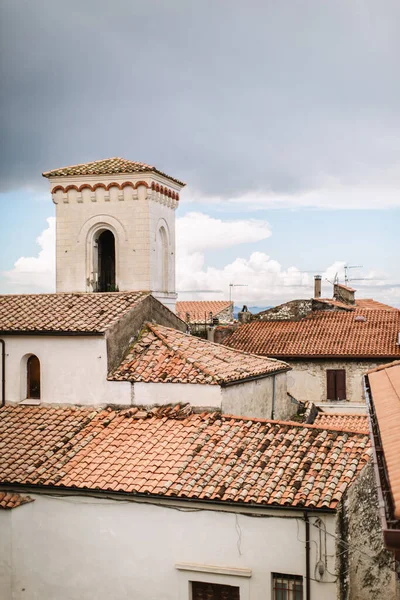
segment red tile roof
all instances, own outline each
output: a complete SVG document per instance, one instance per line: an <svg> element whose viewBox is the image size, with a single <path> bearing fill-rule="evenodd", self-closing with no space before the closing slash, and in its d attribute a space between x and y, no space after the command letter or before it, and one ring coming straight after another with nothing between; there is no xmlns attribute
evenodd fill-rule
<svg viewBox="0 0 400 600"><path fill-rule="evenodd" d="M399 450L400 436L400 361L395 361L394 363L372 370L368 373L368 377L374 409L379 430L380 439L386 464L389 482L394 505L394 515L396 519L400 519L400 454Z"/></svg>
<svg viewBox="0 0 400 600"><path fill-rule="evenodd" d="M180 383L219 384L235 381L240 381L253 377L271 373L289 370L289 366L284 362L240 352L170 328L147 323L139 338L131 347L127 355L120 365L108 378L114 380L126 380L136 382Z"/></svg>
<svg viewBox="0 0 400 600"><path fill-rule="evenodd" d="M112 293L67 293L45 294L5 295L0 296L0 332L34 331L65 332L104 332L123 316L145 299L150 294L145 292L114 292Z"/></svg>
<svg viewBox="0 0 400 600"><path fill-rule="evenodd" d="M4 484L22 484L119 492L170 497L296 507L335 508L346 489L369 459L370 452L368 435L321 429L312 425L235 417L212 413L192 414L189 407L164 407L147 412L140 408L95 410L70 407L6 407L0 408L0 481Z"/></svg>
<svg viewBox="0 0 400 600"><path fill-rule="evenodd" d="M50 171L44 172L42 175L47 178L56 177L95 175L106 175L132 173L140 173L153 172L163 176L177 183L182 186L185 184L179 180L171 177L153 166L144 163L131 161L118 157L103 159L75 165L58 168Z"/></svg>
<svg viewBox="0 0 400 600"><path fill-rule="evenodd" d="M343 431L351 431L369 434L369 430L368 419L367 415L361 414L338 414L319 412L314 421L314 425L319 427L328 429L332 428L339 429Z"/></svg>
<svg viewBox="0 0 400 600"><path fill-rule="evenodd" d="M28 496L22 496L18 494L11 492L4 492L0 491L0 509L12 509L20 506L23 504L28 503L34 500Z"/></svg>
<svg viewBox="0 0 400 600"><path fill-rule="evenodd" d="M209 323L209 317L210 311L215 318L222 312L232 307L232 317L233 315L233 303L229 301L178 301L176 304L176 313L182 320L186 321L187 312L190 316L190 323L202 323L206 322Z"/></svg>
<svg viewBox="0 0 400 600"><path fill-rule="evenodd" d="M227 346L256 354L282 358L297 357L316 357L379 358L400 357L400 347L397 343L397 337L400 330L400 310L358 310L353 312L317 311L298 321L255 321L241 326L222 342Z"/></svg>
<svg viewBox="0 0 400 600"><path fill-rule="evenodd" d="M321 302L337 307L342 308L346 310L354 310L358 309L365 310L398 310L398 309L389 305L380 302L373 299L356 299L354 304L345 303L345 302L334 299L324 298L316 298L315 301Z"/></svg>

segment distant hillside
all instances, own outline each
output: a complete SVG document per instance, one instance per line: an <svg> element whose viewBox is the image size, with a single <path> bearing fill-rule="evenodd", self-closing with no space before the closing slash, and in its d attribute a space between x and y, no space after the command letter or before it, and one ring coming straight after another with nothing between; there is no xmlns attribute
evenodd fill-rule
<svg viewBox="0 0 400 600"><path fill-rule="evenodd" d="M255 314L273 307L269 305L262 305L260 306L249 306L247 307L249 311L253 314ZM238 312L242 310L243 305L237 306L235 304L234 309L234 317L237 318Z"/></svg>

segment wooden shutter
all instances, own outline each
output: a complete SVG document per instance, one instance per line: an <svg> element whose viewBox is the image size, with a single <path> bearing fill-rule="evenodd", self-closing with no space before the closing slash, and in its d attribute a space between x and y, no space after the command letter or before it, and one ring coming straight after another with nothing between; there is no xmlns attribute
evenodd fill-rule
<svg viewBox="0 0 400 600"><path fill-rule="evenodd" d="M346 400L346 371L343 369L339 369L337 370L336 371L336 399L339 400Z"/></svg>
<svg viewBox="0 0 400 600"><path fill-rule="evenodd" d="M335 379L335 370L329 369L326 371L327 377L327 399L330 400L335 400L336 398L336 393L335 395L336 390Z"/></svg>

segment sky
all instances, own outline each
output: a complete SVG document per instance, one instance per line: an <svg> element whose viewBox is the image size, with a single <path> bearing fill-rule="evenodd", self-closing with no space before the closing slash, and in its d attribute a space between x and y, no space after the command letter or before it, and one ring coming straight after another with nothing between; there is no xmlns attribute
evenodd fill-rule
<svg viewBox="0 0 400 600"><path fill-rule="evenodd" d="M148 163L186 182L177 213L177 287L180 299L226 299L231 291L235 302L266 306L313 294L313 274L323 274L323 295L331 296L334 277L344 282L344 264L356 267L348 270L358 297L371 297L400 307L399 215L400 211L400 38L399 34L400 4L395 0L337 0L333 3L299 0L270 1L116 0L111 3L100 0L2 0L0 18L0 120L1 132L0 189L0 293L54 292L54 211L47 183L40 173L57 167L116 156Z"/></svg>

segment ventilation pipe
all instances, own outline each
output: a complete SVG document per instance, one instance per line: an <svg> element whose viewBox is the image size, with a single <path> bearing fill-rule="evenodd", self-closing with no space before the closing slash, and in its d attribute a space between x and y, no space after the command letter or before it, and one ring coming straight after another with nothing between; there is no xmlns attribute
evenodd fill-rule
<svg viewBox="0 0 400 600"><path fill-rule="evenodd" d="M4 406L5 404L5 341L2 339L0 339L1 349L1 402L0 406Z"/></svg>
<svg viewBox="0 0 400 600"><path fill-rule="evenodd" d="M315 275L314 278L314 298L320 298L321 296L321 275Z"/></svg>

